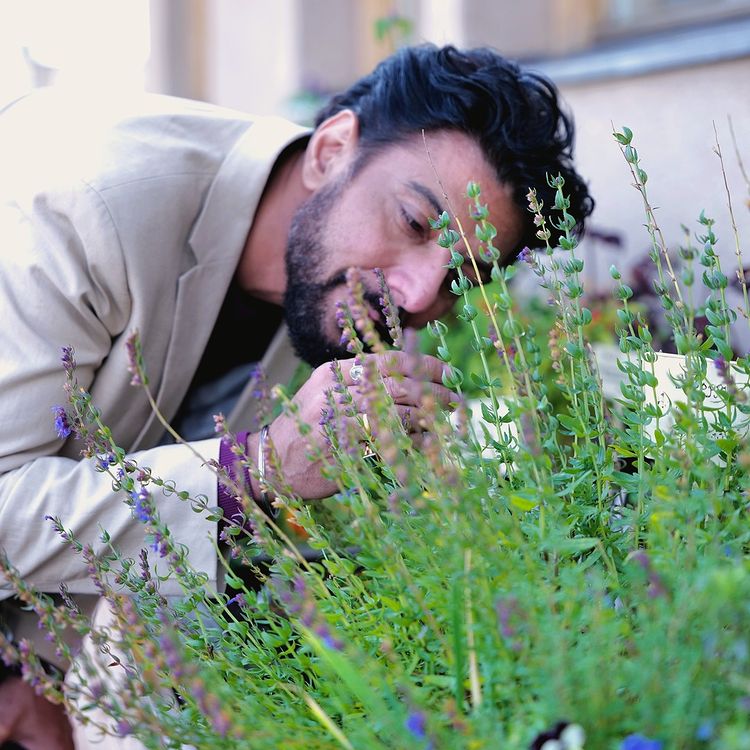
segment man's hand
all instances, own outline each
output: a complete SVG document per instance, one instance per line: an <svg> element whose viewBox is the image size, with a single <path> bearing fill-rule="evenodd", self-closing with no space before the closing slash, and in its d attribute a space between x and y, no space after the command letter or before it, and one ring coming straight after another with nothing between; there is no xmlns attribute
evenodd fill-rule
<svg viewBox="0 0 750 750"><path fill-rule="evenodd" d="M70 750L74 748L70 723L62 707L52 704L43 697L37 695L32 687L18 677L11 677L0 683L0 743L11 741L23 746L27 750Z"/></svg>
<svg viewBox="0 0 750 750"><path fill-rule="evenodd" d="M337 385L331 363L325 363L314 370L292 400L298 407L299 418L314 428L303 440L293 418L282 414L270 425L269 434L282 466L285 480L299 496L307 500L328 497L336 491L336 485L321 476L319 464L313 464L306 455L306 442L310 441L325 453L329 452L321 424L321 416L327 408L326 393ZM410 431L419 432L417 420L409 418L412 410L420 408L426 391L430 393L439 406L444 407L456 399L456 394L442 385L443 362L432 356L415 355L397 351L390 351L385 353L362 355L362 359L374 360L400 415ZM366 400L362 392L362 383L352 378L351 371L354 359L340 361L344 384L349 390L358 413L366 414ZM253 436L249 442L250 456L257 453L257 436Z"/></svg>

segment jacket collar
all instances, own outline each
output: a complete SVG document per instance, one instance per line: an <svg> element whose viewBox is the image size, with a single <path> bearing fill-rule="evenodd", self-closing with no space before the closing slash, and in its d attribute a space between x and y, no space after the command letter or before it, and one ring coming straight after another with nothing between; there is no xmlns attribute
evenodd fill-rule
<svg viewBox="0 0 750 750"><path fill-rule="evenodd" d="M272 168L282 151L293 142L310 134L310 129L274 116L257 118L241 137L224 160L210 187L202 210L187 240L199 264L219 260L232 262L236 266L245 243L253 219Z"/></svg>

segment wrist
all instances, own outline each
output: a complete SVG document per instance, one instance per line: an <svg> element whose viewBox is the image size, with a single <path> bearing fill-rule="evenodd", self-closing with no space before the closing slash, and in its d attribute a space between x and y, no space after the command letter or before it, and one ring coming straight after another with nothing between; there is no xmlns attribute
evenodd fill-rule
<svg viewBox="0 0 750 750"><path fill-rule="evenodd" d="M278 516L278 510L272 506L270 498L265 491L266 460L269 451L268 436L269 426L265 425L258 433L241 432L237 433L234 443L222 440L220 444L219 463L228 475L228 481L218 481L218 505L222 509L225 522L236 521L241 523L245 517L241 495L246 493L269 518L274 519ZM257 468L257 477L248 469L248 465L254 463ZM241 451L239 456L236 452L238 447Z"/></svg>

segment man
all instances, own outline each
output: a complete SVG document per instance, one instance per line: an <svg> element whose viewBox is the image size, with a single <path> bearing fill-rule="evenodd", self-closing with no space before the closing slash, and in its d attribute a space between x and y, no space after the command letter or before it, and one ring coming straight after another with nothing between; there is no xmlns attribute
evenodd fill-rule
<svg viewBox="0 0 750 750"><path fill-rule="evenodd" d="M219 439L211 434L211 414L224 410L233 429L249 428L252 395L241 392L252 363L266 357L270 379L283 382L289 369L277 364L283 348L282 311L294 349L316 368L295 397L302 419L316 426L333 376L327 362L350 355L339 347L334 307L346 295L345 270L359 268L378 324L376 268L381 268L406 326L419 327L451 308L446 251L438 247L428 221L449 207L443 191L466 227L472 226L464 193L469 180L479 181L495 227L503 264L512 261L523 245L539 245L524 196L531 185L550 206L546 174L563 174L573 213L582 223L593 203L572 165L572 124L559 109L555 87L487 50L466 51L425 46L400 51L323 108L312 133L276 118L257 118L199 103L149 95L132 101L76 101L54 90L38 92L10 105L0 116L1 187L4 203L0 220L0 337L0 544L28 582L54 592L62 579L84 607L96 592L79 557L62 549L45 515L58 516L81 540L95 544L102 526L127 556L136 557L143 543L142 528L90 461L80 461L80 445L53 432L51 409L64 400L59 347L74 347L79 383L90 391L116 441L140 464L233 513L232 499L220 494L213 477L184 445L167 444L142 392L129 386L127 337L138 328L152 388L164 416L179 423L200 455L221 460ZM280 457L287 482L305 499L325 498L334 488L309 463L294 423L281 415L264 432ZM191 563L217 585L216 527L172 498L162 498L158 510L177 539L189 545ZM422 388L396 359L391 365L394 400L404 409L418 404ZM442 386L440 361L426 356L423 369L437 400L447 404L452 394ZM258 455L260 433L241 434L251 456ZM18 636L25 626L9 605L4 609ZM0 710L0 726L13 727L15 719ZM26 738L28 750L56 745ZM350 368L343 368L347 384L358 399Z"/></svg>

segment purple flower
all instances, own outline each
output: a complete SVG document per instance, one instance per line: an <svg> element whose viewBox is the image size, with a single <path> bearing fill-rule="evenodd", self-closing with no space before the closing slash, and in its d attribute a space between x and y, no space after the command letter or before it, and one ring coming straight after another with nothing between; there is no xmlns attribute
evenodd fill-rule
<svg viewBox="0 0 750 750"><path fill-rule="evenodd" d="M214 425L214 430L216 434L223 435L226 431L226 427L225 418L224 414L221 413L213 415Z"/></svg>
<svg viewBox="0 0 750 750"><path fill-rule="evenodd" d="M378 301L385 317L387 328L394 346L399 349L403 347L403 332L401 324L401 316L400 311L393 299L382 269L376 268L374 271L377 277L381 293Z"/></svg>
<svg viewBox="0 0 750 750"><path fill-rule="evenodd" d="M344 644L331 633L326 624L321 624L316 628L316 632L325 646L331 650L340 651L343 649Z"/></svg>
<svg viewBox="0 0 750 750"><path fill-rule="evenodd" d="M512 600L498 600L496 603L496 610L500 626L501 634L506 638L514 637L515 631L510 624L510 618L515 608L515 601L511 599Z"/></svg>
<svg viewBox="0 0 750 750"><path fill-rule="evenodd" d="M526 245L520 252L517 259L533 267L534 265L534 260L535 260L533 251Z"/></svg>
<svg viewBox="0 0 750 750"><path fill-rule="evenodd" d="M153 534L153 539L150 546L152 550L162 558L166 557L169 551L169 546L167 540L161 532L157 531Z"/></svg>
<svg viewBox="0 0 750 750"><path fill-rule="evenodd" d="M501 635L505 640L509 648L513 651L519 651L522 647L522 641L517 637L517 630L512 621L517 615L517 602L513 597L506 599L498 599L495 604L496 614Z"/></svg>
<svg viewBox="0 0 750 750"><path fill-rule="evenodd" d="M70 541L72 539L62 524L61 519L57 517L49 515L45 515L44 519L52 523L53 527L58 534L66 541Z"/></svg>
<svg viewBox="0 0 750 750"><path fill-rule="evenodd" d="M341 335L339 343L340 346L350 352L355 352L353 325L351 319L351 314L345 303L338 301L336 304L336 311L335 315L337 326L341 331Z"/></svg>
<svg viewBox="0 0 750 750"><path fill-rule="evenodd" d="M150 494L145 488L141 488L137 493L135 492L131 493L131 496L134 501L134 505L133 509L136 516L142 523L148 523L151 519Z"/></svg>
<svg viewBox="0 0 750 750"><path fill-rule="evenodd" d="M97 457L96 466L99 471L107 471L110 466L116 464L116 458L113 453L109 452L111 453L103 454Z"/></svg>
<svg viewBox="0 0 750 750"><path fill-rule="evenodd" d="M631 734L623 740L620 750L663 750L663 743L658 740L651 739L640 734Z"/></svg>
<svg viewBox="0 0 750 750"><path fill-rule="evenodd" d="M56 406L52 408L54 415L54 422L57 435L62 439L68 438L72 431L71 425L70 425L67 413L63 406Z"/></svg>
<svg viewBox="0 0 750 750"><path fill-rule="evenodd" d="M134 386L141 386L146 384L144 379L141 374L141 370L139 366L140 362L140 347L139 332L135 329L126 340L125 344L128 363L127 371L132 375L130 384Z"/></svg>
<svg viewBox="0 0 750 750"><path fill-rule="evenodd" d="M61 348L61 362L64 369L67 374L70 375L76 366L73 349L69 346L65 346Z"/></svg>
<svg viewBox="0 0 750 750"><path fill-rule="evenodd" d="M643 550L639 550L631 555L631 559L638 563L643 569L646 574L648 582L647 594L649 598L656 598L667 595L667 591L660 577L653 567L650 559L647 553Z"/></svg>
<svg viewBox="0 0 750 750"><path fill-rule="evenodd" d="M253 365L250 371L249 379L254 381L255 390L253 392L253 396L256 398L265 398L267 395L265 385L266 377L264 369L261 364L258 363Z"/></svg>
<svg viewBox="0 0 750 750"><path fill-rule="evenodd" d="M321 409L321 416L319 422L319 426L324 428L328 427L332 425L334 421L334 410L330 406L326 406Z"/></svg>
<svg viewBox="0 0 750 750"><path fill-rule="evenodd" d="M182 657L171 637L165 634L159 637L159 646L165 662L170 671L171 675L176 679L180 679L184 674L184 667Z"/></svg>
<svg viewBox="0 0 750 750"><path fill-rule="evenodd" d="M228 714L222 710L220 701L217 696L206 692L204 684L200 678L196 678L192 684L192 696L196 702L202 713L210 722L214 731L225 737L231 728L231 720Z"/></svg>
<svg viewBox="0 0 750 750"><path fill-rule="evenodd" d="M416 738L421 740L426 739L426 722L424 714L414 710L407 718L405 722L406 729Z"/></svg>
<svg viewBox="0 0 750 750"><path fill-rule="evenodd" d="M731 364L723 356L720 355L713 360L713 362L718 374L727 390L728 394L745 401L746 394L738 391L737 385L733 375Z"/></svg>
<svg viewBox="0 0 750 750"><path fill-rule="evenodd" d="M227 601L227 606L233 604L237 604L238 607L243 608L247 607L247 600L243 593L239 593Z"/></svg>

